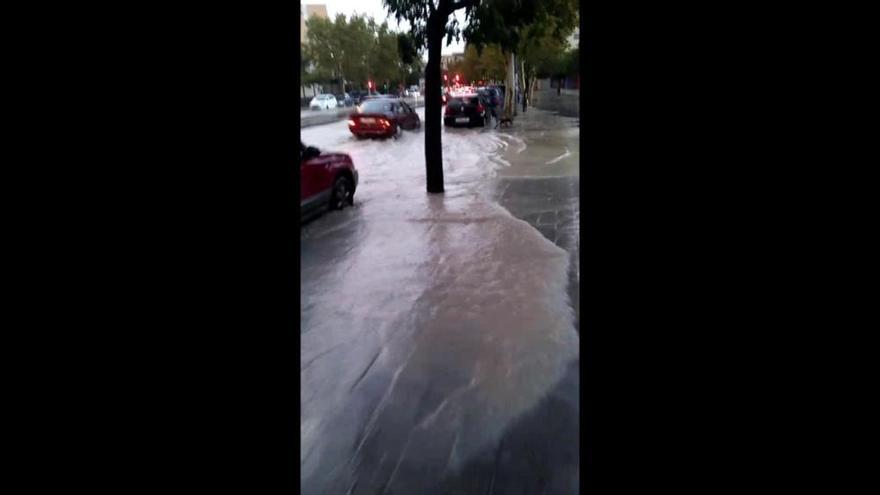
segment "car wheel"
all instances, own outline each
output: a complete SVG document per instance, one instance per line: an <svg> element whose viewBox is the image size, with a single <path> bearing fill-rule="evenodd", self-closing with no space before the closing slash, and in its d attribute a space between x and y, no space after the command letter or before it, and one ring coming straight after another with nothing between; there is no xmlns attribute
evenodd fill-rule
<svg viewBox="0 0 880 495"><path fill-rule="evenodd" d="M331 197L330 208L335 210L338 209L340 210L344 208L346 204L353 205L353 189L350 180L344 176L339 176L334 183L332 195Z"/></svg>

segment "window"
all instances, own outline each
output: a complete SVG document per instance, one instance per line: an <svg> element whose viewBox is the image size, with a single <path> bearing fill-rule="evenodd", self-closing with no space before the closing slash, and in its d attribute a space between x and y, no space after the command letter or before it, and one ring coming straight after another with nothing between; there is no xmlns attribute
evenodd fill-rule
<svg viewBox="0 0 880 495"><path fill-rule="evenodd" d="M377 99L365 101L362 106L362 112L369 113L376 113L387 112L392 111L392 107L391 103Z"/></svg>

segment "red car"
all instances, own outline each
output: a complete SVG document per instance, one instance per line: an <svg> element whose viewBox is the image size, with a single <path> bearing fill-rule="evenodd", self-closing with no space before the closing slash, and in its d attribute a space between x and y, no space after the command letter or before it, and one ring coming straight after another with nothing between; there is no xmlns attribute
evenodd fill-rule
<svg viewBox="0 0 880 495"><path fill-rule="evenodd" d="M418 114L403 100L392 98L383 97L365 100L350 116L348 123L350 131L358 138L375 137L399 137L402 133L402 129L414 130L422 126Z"/></svg>
<svg viewBox="0 0 880 495"><path fill-rule="evenodd" d="M307 147L301 143L301 163L300 167L301 189L301 214L305 216L319 210L327 204L332 209L343 209L346 204L353 205L353 198L358 182L358 174L349 155L342 153L323 153L315 147Z"/></svg>

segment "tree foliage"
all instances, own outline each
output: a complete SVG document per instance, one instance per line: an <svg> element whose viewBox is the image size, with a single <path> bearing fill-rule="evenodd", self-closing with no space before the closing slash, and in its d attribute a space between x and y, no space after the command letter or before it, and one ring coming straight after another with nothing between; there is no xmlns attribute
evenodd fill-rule
<svg viewBox="0 0 880 495"><path fill-rule="evenodd" d="M354 15L348 19L340 14L333 20L314 18L307 20L307 43L302 46L303 64L301 68L302 82L307 83L346 82L346 90L364 88L368 79L376 80L379 85L386 84L390 85L403 84L421 70L422 63L418 47L408 39L403 41L399 35L389 29L387 23L377 24L371 17Z"/></svg>
<svg viewBox="0 0 880 495"><path fill-rule="evenodd" d="M534 26L530 35L547 35L563 40L569 35L577 24L577 15L579 7L577 0L482 0L475 9L463 34L468 43L481 47L493 43L499 45L502 50L516 53L528 36L524 29L528 26Z"/></svg>
<svg viewBox="0 0 880 495"><path fill-rule="evenodd" d="M447 44L451 44L452 40L459 41L463 32L458 17L453 16L450 20L449 16L460 10L465 9L465 19L470 19L481 0L382 0L385 6L394 15L398 22L402 20L408 21L411 26L410 37L420 48L427 48L429 41L428 21L433 13L443 17L442 25Z"/></svg>
<svg viewBox="0 0 880 495"><path fill-rule="evenodd" d="M484 0L478 5L464 32L465 39L478 48L495 43L506 53L516 55L517 70L519 74L519 85L524 92L523 109L525 111L527 100L538 72L557 72L566 46L565 40L572 32L578 21L578 0ZM513 94L509 91L506 95L506 111L510 110Z"/></svg>
<svg viewBox="0 0 880 495"><path fill-rule="evenodd" d="M489 45L480 50L476 46L468 44L465 50L463 59L449 66L449 72L461 74L466 81L489 80L502 80L505 78L507 62L504 55L498 45Z"/></svg>

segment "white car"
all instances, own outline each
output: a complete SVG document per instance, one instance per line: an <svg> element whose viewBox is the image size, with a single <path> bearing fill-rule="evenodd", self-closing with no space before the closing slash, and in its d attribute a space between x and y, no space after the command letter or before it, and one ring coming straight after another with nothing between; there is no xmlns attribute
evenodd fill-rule
<svg viewBox="0 0 880 495"><path fill-rule="evenodd" d="M335 96L331 94L321 94L314 97L310 102L309 106L310 110L324 110L338 107L337 101Z"/></svg>

